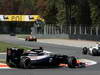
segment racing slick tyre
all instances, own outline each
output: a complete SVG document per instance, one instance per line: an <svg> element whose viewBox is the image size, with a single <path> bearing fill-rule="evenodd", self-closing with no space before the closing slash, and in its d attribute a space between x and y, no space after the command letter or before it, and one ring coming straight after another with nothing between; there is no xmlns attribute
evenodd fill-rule
<svg viewBox="0 0 100 75"><path fill-rule="evenodd" d="M92 55L95 56L99 55L98 54L98 51L95 49L92 50Z"/></svg>
<svg viewBox="0 0 100 75"><path fill-rule="evenodd" d="M85 56L88 52L88 48L86 47L84 47L82 53L83 54L85 54Z"/></svg>
<svg viewBox="0 0 100 75"><path fill-rule="evenodd" d="M76 58L72 56L73 57L68 57L68 63L67 63L69 68L75 68L77 64L77 62Z"/></svg>
<svg viewBox="0 0 100 75"><path fill-rule="evenodd" d="M11 52L11 51L7 49L6 61L6 63L9 63L10 57L9 52Z"/></svg>
<svg viewBox="0 0 100 75"><path fill-rule="evenodd" d="M6 64L11 67L15 66L11 63L11 50L7 48L7 52L6 59Z"/></svg>
<svg viewBox="0 0 100 75"><path fill-rule="evenodd" d="M21 58L20 63L20 68L29 69L31 68L31 62L30 58L26 57L22 57L24 58Z"/></svg>
<svg viewBox="0 0 100 75"><path fill-rule="evenodd" d="M27 41L27 39L24 40Z"/></svg>
<svg viewBox="0 0 100 75"><path fill-rule="evenodd" d="M37 39L34 39L35 42L37 42Z"/></svg>

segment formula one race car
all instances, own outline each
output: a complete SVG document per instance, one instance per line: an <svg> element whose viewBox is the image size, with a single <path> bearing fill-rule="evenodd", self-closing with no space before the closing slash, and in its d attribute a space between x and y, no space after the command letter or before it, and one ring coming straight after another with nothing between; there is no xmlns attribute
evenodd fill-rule
<svg viewBox="0 0 100 75"><path fill-rule="evenodd" d="M36 43L37 39L34 35L34 37L30 35L31 36L27 36L25 39L25 41L35 41Z"/></svg>
<svg viewBox="0 0 100 75"><path fill-rule="evenodd" d="M50 53L51 52L44 51L42 47L41 47L37 49L35 49L24 51L23 49L15 48L7 48L7 53L6 62L9 66L13 66L21 68L29 68L44 67L55 67L53 66L57 67L66 66L70 68L85 67L85 63L79 62L77 62L77 59L73 56L62 55Z"/></svg>
<svg viewBox="0 0 100 75"><path fill-rule="evenodd" d="M100 44L98 42L95 47L89 47L91 48L84 47L82 51L82 53L86 55L87 54L89 54L95 56L99 56L100 54Z"/></svg>
<svg viewBox="0 0 100 75"><path fill-rule="evenodd" d="M14 33L10 33L10 36L16 36L16 34Z"/></svg>

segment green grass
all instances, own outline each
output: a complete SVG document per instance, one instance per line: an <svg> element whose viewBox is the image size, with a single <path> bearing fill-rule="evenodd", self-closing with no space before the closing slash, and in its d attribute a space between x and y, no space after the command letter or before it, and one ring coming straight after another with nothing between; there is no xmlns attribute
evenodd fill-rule
<svg viewBox="0 0 100 75"><path fill-rule="evenodd" d="M0 63L6 63L6 60L4 59L0 59Z"/></svg>
<svg viewBox="0 0 100 75"><path fill-rule="evenodd" d="M22 46L9 43L1 42L0 43L0 52L6 52L6 49L9 48L15 47L18 48L22 48L26 50L28 49L32 49L27 47Z"/></svg>

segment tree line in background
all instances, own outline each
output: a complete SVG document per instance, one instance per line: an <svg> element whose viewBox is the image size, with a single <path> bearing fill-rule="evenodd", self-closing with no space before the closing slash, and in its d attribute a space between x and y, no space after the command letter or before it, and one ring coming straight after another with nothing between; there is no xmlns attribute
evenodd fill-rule
<svg viewBox="0 0 100 75"><path fill-rule="evenodd" d="M69 25L69 24L74 25L92 26L96 26L100 24L100 1L98 0L0 0L0 14L38 14L42 16L45 20L47 24L51 24L66 25L66 24Z"/></svg>

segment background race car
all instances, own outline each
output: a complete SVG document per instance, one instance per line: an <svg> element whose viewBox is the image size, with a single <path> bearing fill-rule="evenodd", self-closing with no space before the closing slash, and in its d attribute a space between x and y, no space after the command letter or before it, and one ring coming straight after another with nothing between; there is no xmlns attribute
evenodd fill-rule
<svg viewBox="0 0 100 75"><path fill-rule="evenodd" d="M7 48L7 56L6 61L8 65L12 67L12 66L22 68L28 68L43 67L57 67L61 66L59 67L63 66L67 66L66 65L71 68L84 67L85 67L85 63L79 62L77 62L77 59L73 56L69 56L65 55L55 54L45 51L44 51L42 47L41 47L37 49L35 49L24 51L23 49L15 48Z"/></svg>
<svg viewBox="0 0 100 75"><path fill-rule="evenodd" d="M89 47L91 48L85 47L83 48L82 53L86 55L87 54L89 54L95 56L100 56L100 44L98 43L97 42L95 47Z"/></svg>
<svg viewBox="0 0 100 75"><path fill-rule="evenodd" d="M10 36L16 36L16 34L14 33L10 33Z"/></svg>
<svg viewBox="0 0 100 75"><path fill-rule="evenodd" d="M34 35L34 37L30 35L31 36L27 36L25 39L25 41L35 41L36 43L37 39Z"/></svg>

